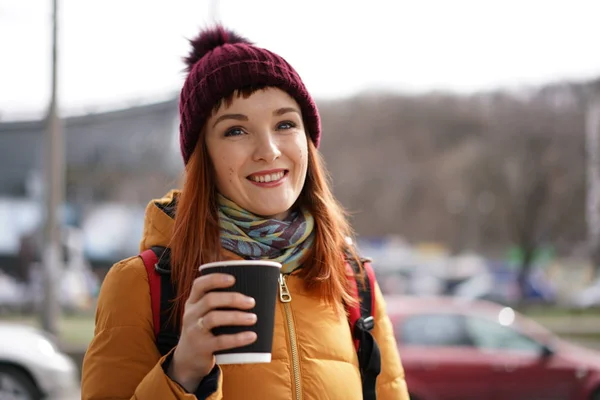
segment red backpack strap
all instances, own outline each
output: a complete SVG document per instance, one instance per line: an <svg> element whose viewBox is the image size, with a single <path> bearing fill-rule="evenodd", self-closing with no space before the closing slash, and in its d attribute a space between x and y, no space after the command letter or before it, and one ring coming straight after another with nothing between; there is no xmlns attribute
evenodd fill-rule
<svg viewBox="0 0 600 400"><path fill-rule="evenodd" d="M350 263L346 263L346 267L349 284L350 288L353 298L359 301L355 306L351 307L347 307L348 317L350 327L356 349L358 352L359 346L359 342L354 333L354 328L357 322L361 318L360 300L358 288L358 284L356 275Z"/></svg>
<svg viewBox="0 0 600 400"><path fill-rule="evenodd" d="M362 324L367 330L371 330L374 326L375 308L375 274L369 260L362 260L362 270L352 261L346 263L347 274L349 281L350 288L354 298L358 300L358 304L353 307L347 307L349 323L355 341L355 345L358 351L359 343L355 330L358 324ZM364 276L364 284L358 281L359 276Z"/></svg>
<svg viewBox="0 0 600 400"><path fill-rule="evenodd" d="M151 300L151 305L153 320L153 330L155 334L155 340L157 348L162 356L170 352L174 346L178 344L180 331L179 326L172 318L172 303L176 297L176 288L171 279L170 252L169 248L155 246L139 254L144 262L148 277Z"/></svg>
<svg viewBox="0 0 600 400"><path fill-rule="evenodd" d="M381 356L379 348L371 332L375 325L375 284L376 280L374 271L368 260L362 260L362 269L351 257L349 261L346 265L350 282L349 283L355 298L359 300L359 304L348 308L349 322L352 334L357 351L360 371L362 379L363 400L376 400L376 381L381 369ZM359 281L359 277L364 278L364 283Z"/></svg>
<svg viewBox="0 0 600 400"><path fill-rule="evenodd" d="M153 322L155 337L157 337L160 331L161 297L161 275L156 271L155 267L158 262L158 257L152 249L147 249L139 255L143 261L147 272L150 291Z"/></svg>

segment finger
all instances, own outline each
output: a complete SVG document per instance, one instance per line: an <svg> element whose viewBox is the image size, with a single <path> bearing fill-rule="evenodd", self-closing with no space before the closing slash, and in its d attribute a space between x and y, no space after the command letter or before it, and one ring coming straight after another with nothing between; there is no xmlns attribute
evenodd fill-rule
<svg viewBox="0 0 600 400"><path fill-rule="evenodd" d="M226 350L230 349L244 346L249 345L255 342L257 338L256 332L247 331L236 334L230 335L226 334L214 336L212 340L213 348L213 352L222 350Z"/></svg>
<svg viewBox="0 0 600 400"><path fill-rule="evenodd" d="M211 330L214 328L222 326L250 326L255 324L257 320L256 314L240 311L211 311L201 318L202 323L200 328L204 330Z"/></svg>
<svg viewBox="0 0 600 400"><path fill-rule="evenodd" d="M226 288L230 287L235 283L235 279L232 275L219 273L212 273L214 274L205 275L195 279L193 283L191 291L186 303L193 304L197 302L209 292L216 289Z"/></svg>
<svg viewBox="0 0 600 400"><path fill-rule="evenodd" d="M213 310L226 308L229 309L245 310L253 308L255 305L255 300L251 297L246 296L240 293L234 292L209 292L194 305L194 313L197 317L204 316Z"/></svg>

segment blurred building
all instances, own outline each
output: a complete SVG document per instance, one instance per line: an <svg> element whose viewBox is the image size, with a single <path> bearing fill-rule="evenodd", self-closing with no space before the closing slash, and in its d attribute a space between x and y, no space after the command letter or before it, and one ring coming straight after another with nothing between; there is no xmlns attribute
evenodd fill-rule
<svg viewBox="0 0 600 400"><path fill-rule="evenodd" d="M133 175L137 178L157 174L173 175L180 164L176 150L176 133L178 129L177 99L173 98L159 103L129 107L125 109L68 117L64 119L66 147L66 160L68 172L68 202L80 203L115 196L111 189L108 194L100 183L107 179L113 184ZM43 171L46 126L43 120L34 121L0 122L0 196L29 197L35 180L44 181Z"/></svg>
<svg viewBox="0 0 600 400"><path fill-rule="evenodd" d="M141 224L143 216L140 212L149 200L178 185L182 164L178 146L178 132L179 126L177 97L172 97L165 100L148 104L131 105L121 109L68 116L64 120L67 180L66 185L66 205L65 224L99 230L85 221L90 217L97 221L98 209L121 206L132 215L133 224ZM31 235L39 234L44 212L43 194L45 190L46 125L44 120L16 121L0 121L0 267L12 273L18 264L19 253L31 255ZM122 254L105 254L108 259L102 260L98 250L92 248L87 252L98 259L90 261L107 266ZM138 250L131 245L123 249L124 253ZM107 231L105 235L119 237L123 234ZM84 237L97 237L98 233L91 234L84 232ZM104 223L101 229L110 229ZM26 244L28 248L22 250L22 244Z"/></svg>

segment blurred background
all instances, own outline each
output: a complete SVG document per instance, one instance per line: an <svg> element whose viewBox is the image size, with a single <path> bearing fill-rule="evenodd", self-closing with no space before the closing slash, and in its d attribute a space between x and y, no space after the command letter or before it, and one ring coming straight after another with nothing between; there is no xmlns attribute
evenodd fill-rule
<svg viewBox="0 0 600 400"><path fill-rule="evenodd" d="M3 0L0 4L0 335L26 329L36 344L0 357L0 392L32 399L63 390L43 382L44 369L34 362L40 351L65 358L63 371L71 381L93 334L95 301L103 278L114 262L137 254L146 203L179 185L183 170L178 141L178 91L184 79L182 57L188 53L188 39L213 21L220 21L258 44L282 55L297 69L318 104L323 122L322 152L331 173L335 194L350 213L362 255L371 257L390 310L413 397L418 400L453 399L600 399L600 326L600 100L599 3L595 1L376 1L359 3L346 1L202 0L145 1ZM500 392L490 382L503 382Z"/></svg>

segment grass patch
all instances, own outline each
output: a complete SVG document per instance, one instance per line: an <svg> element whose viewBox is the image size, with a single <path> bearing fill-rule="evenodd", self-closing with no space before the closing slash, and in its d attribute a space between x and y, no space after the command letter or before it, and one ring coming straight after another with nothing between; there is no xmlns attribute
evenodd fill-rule
<svg viewBox="0 0 600 400"><path fill-rule="evenodd" d="M88 346L93 337L94 329L94 315L62 315L58 326L59 330L59 340L61 344L70 347L80 347L84 348ZM0 317L0 321L7 321L29 325L37 327L41 327L40 322L38 317L33 315L30 316L12 315Z"/></svg>
<svg viewBox="0 0 600 400"><path fill-rule="evenodd" d="M590 341L599 342L600 344L600 332L588 332L588 333L566 334L562 334L559 336L565 339L573 340L577 341L578 340Z"/></svg>
<svg viewBox="0 0 600 400"><path fill-rule="evenodd" d="M557 307L546 305L526 305L528 306L516 307L515 309L525 316L533 318L539 317L544 318L576 317L596 317L600 316L600 308L575 309L563 307Z"/></svg>
<svg viewBox="0 0 600 400"><path fill-rule="evenodd" d="M578 339L600 341L600 308L593 309L577 310L539 305L530 305L518 308L519 312L541 324L563 337L570 339ZM59 323L59 340L65 347L74 348L86 348L92 339L94 330L94 313L71 315L63 314ZM0 320L15 322L40 327L39 317L32 315L1 315ZM585 326L589 329L576 329Z"/></svg>

